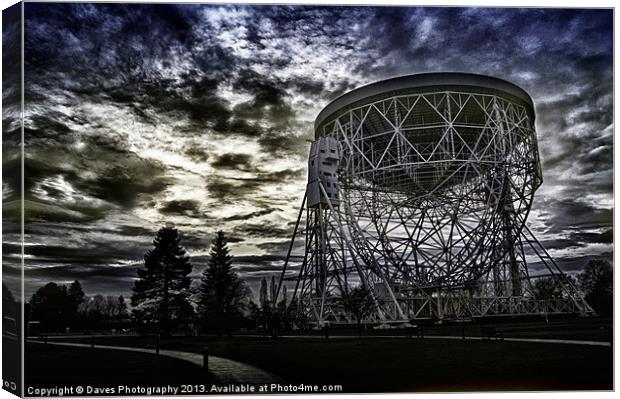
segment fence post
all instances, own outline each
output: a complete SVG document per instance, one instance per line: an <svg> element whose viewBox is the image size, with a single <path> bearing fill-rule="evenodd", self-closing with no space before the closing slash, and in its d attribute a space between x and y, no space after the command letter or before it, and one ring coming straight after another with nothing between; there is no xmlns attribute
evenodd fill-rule
<svg viewBox="0 0 620 399"><path fill-rule="evenodd" d="M465 333L465 329L463 325L462 328L462 339L465 340L466 338Z"/></svg>
<svg viewBox="0 0 620 399"><path fill-rule="evenodd" d="M156 337L156 355L159 355L160 353L160 334L157 334Z"/></svg>
<svg viewBox="0 0 620 399"><path fill-rule="evenodd" d="M91 335L91 349L94 349L95 344L94 346L95 339L93 335Z"/></svg>

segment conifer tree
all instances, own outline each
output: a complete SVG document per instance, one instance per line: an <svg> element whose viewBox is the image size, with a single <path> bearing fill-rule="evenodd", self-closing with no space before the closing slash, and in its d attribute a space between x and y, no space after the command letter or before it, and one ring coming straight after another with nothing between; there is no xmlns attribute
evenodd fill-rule
<svg viewBox="0 0 620 399"><path fill-rule="evenodd" d="M259 300L261 309L265 309L268 305L269 300L268 296L267 281L265 277L263 277L261 281L261 284L259 294L260 296Z"/></svg>
<svg viewBox="0 0 620 399"><path fill-rule="evenodd" d="M229 332L234 325L235 321L239 320L247 292L247 288L243 282L232 269L232 257L224 233L220 231L213 242L207 267L203 273L201 281L199 311L205 325L209 328Z"/></svg>
<svg viewBox="0 0 620 399"><path fill-rule="evenodd" d="M133 309L132 314L141 330L151 330L156 329L160 334L168 335L175 329L186 328L193 318L193 308L189 302L190 286L191 281L189 277L192 267L185 250L180 244L180 239L177 229L166 227L159 230L153 242L154 248L146 253L144 257L144 267L137 271L139 279L135 282L131 299Z"/></svg>

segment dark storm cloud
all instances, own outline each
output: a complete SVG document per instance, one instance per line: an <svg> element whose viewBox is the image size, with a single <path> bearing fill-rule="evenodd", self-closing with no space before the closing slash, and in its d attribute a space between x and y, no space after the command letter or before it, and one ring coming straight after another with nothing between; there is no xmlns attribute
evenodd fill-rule
<svg viewBox="0 0 620 399"><path fill-rule="evenodd" d="M580 273L590 260L602 260L611 261L613 258L613 252L609 251L610 252L605 252L595 255L588 255L564 257L557 259L557 262L559 266L565 273L572 274ZM532 275L539 274L545 274L549 272L547 268L540 262L532 262L528 265L533 272Z"/></svg>
<svg viewBox="0 0 620 399"><path fill-rule="evenodd" d="M579 234L583 234L582 230L595 228L608 227L613 227L613 209L599 208L593 206L589 204L570 199L554 200L545 209L542 216L548 216L549 220L546 223L549 229L546 233L555 233L567 230L574 231Z"/></svg>
<svg viewBox="0 0 620 399"><path fill-rule="evenodd" d="M94 135L76 138L75 132L60 122L52 123L47 117L35 116L26 129L27 141L24 188L27 200L36 198L36 202L26 204L31 210L30 216L50 221L95 220L104 217L107 211L113 207L128 209L135 207L140 201L144 201L160 193L174 182L174 178L166 175L164 166L158 161L141 157L125 149L126 143L105 135ZM59 183L59 178L88 197L69 198L66 185ZM14 179L7 179L7 183L13 186L18 186L22 183ZM73 217L64 210L74 211L80 214ZM78 142L84 147L79 151L73 147ZM41 198L41 193L46 196L57 201L52 201ZM59 147L64 149L58 152Z"/></svg>
<svg viewBox="0 0 620 399"><path fill-rule="evenodd" d="M575 233L571 236L576 242L582 241L596 243L600 243L609 244L613 243L613 229L608 229L603 232L599 233L589 233L583 232L579 233Z"/></svg>
<svg viewBox="0 0 620 399"><path fill-rule="evenodd" d="M257 223L246 223L240 227L235 230L236 233L241 234L250 238L277 237L289 237L292 233L292 229L288 229L277 226L270 222L264 222L259 224Z"/></svg>
<svg viewBox="0 0 620 399"><path fill-rule="evenodd" d="M277 274L282 271L282 262L284 261L284 257L277 257L273 256L263 257L255 256L257 257L244 257L242 261L245 263L237 265L234 268L237 272L245 274L256 274L269 276ZM295 267L291 265L290 271L294 271ZM272 264L272 262L276 262L278 264Z"/></svg>
<svg viewBox="0 0 620 399"><path fill-rule="evenodd" d="M182 114L198 125L210 123L215 127L226 125L230 112L227 102L216 94L217 80L217 65L214 61L209 64L210 77L193 68L183 73L178 80L171 79L163 71L172 67L178 56L175 52L188 51L199 43L191 31L196 22L197 14L183 7L172 5L75 4L58 6L29 6L28 18L33 25L39 25L27 36L28 70L38 74L28 82L52 87L55 92L60 88L72 91L85 97L108 100L128 106L140 117L153 121L157 114ZM198 52L195 56L202 61L222 60L209 55L216 49L207 49L204 54ZM61 73L64 79L51 81L47 77ZM66 59L72 59L71 68L67 68Z"/></svg>
<svg viewBox="0 0 620 399"><path fill-rule="evenodd" d="M139 261L144 253L144 248L148 247L148 241L138 248L134 244L124 244L121 242L109 242L99 243L91 241L78 248L74 247L48 245L42 246L38 245L25 247L24 253L33 257L39 262L44 263L64 263L68 264L99 265L109 264L108 257L110 253L114 253L117 259L132 260Z"/></svg>
<svg viewBox="0 0 620 399"><path fill-rule="evenodd" d="M249 69L240 70L239 76L233 83L233 89L242 92L247 92L253 96L253 100L239 105L235 108L235 112L238 116L253 119L267 118L275 124L285 124L294 116L294 112L287 102L285 98L287 94L284 83L259 74Z"/></svg>
<svg viewBox="0 0 620 399"><path fill-rule="evenodd" d="M209 177L206 186L210 195L219 200L225 200L232 197L245 197L268 184L286 184L302 176L305 172L303 169L285 170L273 172L265 172L258 170L253 170L254 177L240 178L229 178L218 176ZM241 163L242 168L236 168L243 170L250 167L249 163ZM227 162L225 167L230 167L232 162Z"/></svg>
<svg viewBox="0 0 620 399"><path fill-rule="evenodd" d="M153 172L157 170L156 165L144 160L136 160L136 162L127 166L115 165L102 171L96 179L79 182L77 186L87 192L91 192L97 197L124 207L133 207L142 194L155 194L165 189L170 182L170 180L162 176L156 176Z"/></svg>
<svg viewBox="0 0 620 399"><path fill-rule="evenodd" d="M585 76L608 69L611 51L610 20L608 11L598 10L556 10L500 8L496 9L454 8L376 8L367 25L371 32L364 32L373 38L371 49L376 49L388 64L375 66L379 73L398 74L407 69L447 69L489 73L509 78L521 69L532 71L541 76L540 80L525 83L543 84L542 88L550 89L567 77L573 82L576 76L581 82ZM563 63L549 63L550 60L561 60ZM524 78L517 78L517 83L523 83ZM527 84L525 88L534 88L536 85Z"/></svg>
<svg viewBox="0 0 620 399"><path fill-rule="evenodd" d="M292 128L288 129L267 129L264 134L260 137L258 141L264 151L276 157L293 153L306 155L309 148L307 140L313 139L313 135L309 134L305 137L299 137L293 134ZM309 127L307 129L301 129L302 130L310 131Z"/></svg>
<svg viewBox="0 0 620 399"><path fill-rule="evenodd" d="M213 177L206 183L209 195L218 200L224 200L229 198L244 197L258 188L258 184L246 183L242 182L238 183L233 179L229 179Z"/></svg>
<svg viewBox="0 0 620 399"><path fill-rule="evenodd" d="M198 161L205 162L210 158L209 154L203 149L192 146L192 147L187 148L184 152L185 154L189 156L194 160Z"/></svg>
<svg viewBox="0 0 620 399"><path fill-rule="evenodd" d="M317 79L309 78L299 78L295 79L291 79L288 83L289 87L294 87L298 92L305 93L311 96L317 96L323 93L325 87L325 83Z"/></svg>
<svg viewBox="0 0 620 399"><path fill-rule="evenodd" d="M281 210L282 209L274 208L269 208L262 210L248 213L244 213L224 218L225 221L246 220L271 214L273 212Z"/></svg>
<svg viewBox="0 0 620 399"><path fill-rule="evenodd" d="M549 250L556 250L570 248L585 248L589 244L613 244L613 229L608 229L600 233L581 232L579 231L571 232L566 238L558 239L548 239L541 241L544 247Z"/></svg>
<svg viewBox="0 0 620 399"><path fill-rule="evenodd" d="M86 266L77 264L79 265L69 265L48 267L43 269L37 269L29 270L25 273L28 277L37 278L35 277L46 278L54 277L59 280L69 279L88 279L92 277L113 277L126 279L127 278L134 278L136 275L136 268L128 267L114 267L102 265L90 266Z"/></svg>
<svg viewBox="0 0 620 399"><path fill-rule="evenodd" d="M149 237L154 236L156 232L154 230L148 229L139 226L135 226L121 225L116 230L112 230L102 231L103 232L118 232L122 235L129 236L142 236Z"/></svg>
<svg viewBox="0 0 620 399"><path fill-rule="evenodd" d="M270 253L286 253L290 245L290 240L285 240L283 241L277 241L258 244L257 247L266 251ZM301 244L299 241L294 248L298 250L303 248L298 248Z"/></svg>
<svg viewBox="0 0 620 399"><path fill-rule="evenodd" d="M159 208L159 212L169 215L181 215L198 216L199 214L200 205L198 201L188 200L173 200L165 203L163 207Z"/></svg>
<svg viewBox="0 0 620 399"><path fill-rule="evenodd" d="M227 153L219 156L211 163L212 166L217 168L232 169L247 170L251 168L252 162L252 156L248 154Z"/></svg>

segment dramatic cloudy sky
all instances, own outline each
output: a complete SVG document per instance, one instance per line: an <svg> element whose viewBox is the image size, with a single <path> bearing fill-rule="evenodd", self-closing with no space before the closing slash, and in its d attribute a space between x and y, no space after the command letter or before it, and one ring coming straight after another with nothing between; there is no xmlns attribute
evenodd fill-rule
<svg viewBox="0 0 620 399"><path fill-rule="evenodd" d="M332 98L360 85L399 75L439 71L457 71L487 74L510 80L526 89L535 100L539 141L545 182L536 197L530 224L565 269L576 272L592 257L612 257L613 168L612 15L610 10L417 8L182 5L54 4L26 4L26 196L31 222L26 228L26 264L30 290L48 281L82 280L87 292L128 293L143 253L149 249L155 230L170 222L180 230L198 275L202 271L213 233L222 228L229 236L237 270L252 282L278 272L305 187L307 153L315 116ZM6 239L4 254L10 258L18 248ZM5 181L5 196L10 193L12 181Z"/></svg>

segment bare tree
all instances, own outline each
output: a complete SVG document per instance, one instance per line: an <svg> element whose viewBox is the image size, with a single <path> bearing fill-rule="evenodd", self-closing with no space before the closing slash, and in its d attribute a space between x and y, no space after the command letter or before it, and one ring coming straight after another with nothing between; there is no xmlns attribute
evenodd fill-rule
<svg viewBox="0 0 620 399"><path fill-rule="evenodd" d="M355 318L357 322L359 338L361 338L362 329L361 328L361 323L363 319L370 315L370 313L374 310L375 306L371 293L366 287L359 286L352 289L347 293L342 296L341 301L344 310L350 312Z"/></svg>

